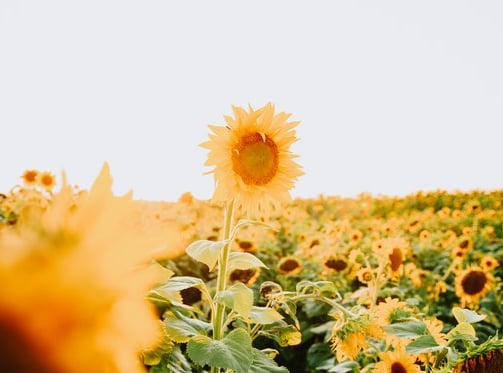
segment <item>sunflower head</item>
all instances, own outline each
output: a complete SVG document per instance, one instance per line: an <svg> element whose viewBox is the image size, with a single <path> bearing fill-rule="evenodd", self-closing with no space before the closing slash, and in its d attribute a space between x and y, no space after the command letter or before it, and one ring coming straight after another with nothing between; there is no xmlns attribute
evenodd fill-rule
<svg viewBox="0 0 503 373"><path fill-rule="evenodd" d="M288 257L281 258L279 262L278 261L277 269L280 274L293 275L295 275L301 272L302 268L302 263L296 257L292 256L286 256Z"/></svg>
<svg viewBox="0 0 503 373"><path fill-rule="evenodd" d="M51 191L54 187L56 183L56 181L55 177L52 173L48 172L42 172L38 177L38 182L41 187L48 191Z"/></svg>
<svg viewBox="0 0 503 373"><path fill-rule="evenodd" d="M39 174L39 172L38 170L30 169L31 170L26 170L21 177L23 181L24 184L28 186L35 185L37 182Z"/></svg>
<svg viewBox="0 0 503 373"><path fill-rule="evenodd" d="M280 113L275 114L273 105L269 103L258 110L249 107L249 112L240 107L233 107L234 117L225 116L227 126L209 126L212 131L209 136L210 140L200 145L210 151L205 165L215 167L210 172L214 173L216 185L214 196L214 201L225 201L233 199L237 206L252 214L260 213L267 214L271 208L290 200L289 190L293 187L296 179L303 174L298 164L294 161L295 155L290 152L290 146L297 140L294 129L299 122L288 122L290 114Z"/></svg>
<svg viewBox="0 0 503 373"><path fill-rule="evenodd" d="M460 299L463 306L470 304L476 304L491 288L494 282L494 278L491 274L479 267L476 266L472 266L457 274L455 281L455 290L456 294Z"/></svg>
<svg viewBox="0 0 503 373"><path fill-rule="evenodd" d="M421 371L418 365L415 364L416 357L405 352L405 348L402 344L393 351L383 352L378 355L381 361L377 363L373 372L382 373L420 373Z"/></svg>
<svg viewBox="0 0 503 373"><path fill-rule="evenodd" d="M150 242L150 236L142 234L134 227L135 210L131 195L117 197L112 194L111 187L112 180L106 165L89 192L75 196L70 186L66 185L52 196L50 204L45 208L34 209L19 221L15 230L0 230L0 282L2 286L0 293L0 372L65 372L72 373L95 372L140 372L144 371L137 357L138 350L156 342L158 319L151 306L145 299L145 294L156 279L149 267L151 249L158 246L158 242Z"/></svg>

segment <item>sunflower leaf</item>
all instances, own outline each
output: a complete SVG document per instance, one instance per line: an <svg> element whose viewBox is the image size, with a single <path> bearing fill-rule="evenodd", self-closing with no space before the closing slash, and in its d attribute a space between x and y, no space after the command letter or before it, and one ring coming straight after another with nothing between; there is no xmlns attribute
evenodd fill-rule
<svg viewBox="0 0 503 373"><path fill-rule="evenodd" d="M241 282L238 282L223 291L218 292L215 296L215 300L219 303L221 303L228 307L232 309L245 319L248 319L253 305L253 291Z"/></svg>
<svg viewBox="0 0 503 373"><path fill-rule="evenodd" d="M187 317L180 314L176 315L172 313L166 313L164 316L164 324L165 330L170 339L178 343L187 343L191 337L198 335L207 335L212 328L212 325L206 322L200 320Z"/></svg>
<svg viewBox="0 0 503 373"><path fill-rule="evenodd" d="M256 324L271 324L275 322L283 319L282 315L272 308L268 307L263 307L253 306L250 312L249 316L252 322Z"/></svg>
<svg viewBox="0 0 503 373"><path fill-rule="evenodd" d="M432 352L439 351L446 347L439 345L431 335L424 335L419 337L410 343L406 347L406 352L410 354L415 354L428 353Z"/></svg>
<svg viewBox="0 0 503 373"><path fill-rule="evenodd" d="M267 268L267 266L259 259L255 256L249 253L237 252L231 252L229 256L229 260L228 264L229 272L235 269L242 270L246 270L259 267Z"/></svg>
<svg viewBox="0 0 503 373"><path fill-rule="evenodd" d="M234 227L232 231L230 236L232 240L235 236L236 236L237 232L243 227L247 225L253 225L262 226L270 229L274 231L276 230L270 225L260 221L244 219L242 219L238 221L238 222Z"/></svg>
<svg viewBox="0 0 503 373"><path fill-rule="evenodd" d="M259 334L276 341L281 346L292 346L297 345L301 343L302 335L298 329L293 325L287 324L284 320L279 320L273 324L265 326L259 333Z"/></svg>
<svg viewBox="0 0 503 373"><path fill-rule="evenodd" d="M265 353L259 350L254 348L253 351L253 360L250 368L249 373L260 373L264 372L277 373L289 373L288 369L284 367L279 367L277 363Z"/></svg>
<svg viewBox="0 0 503 373"><path fill-rule="evenodd" d="M211 367L217 367L227 369L231 369L239 373L244 373L249 372L253 359L253 351L251 338L246 330L239 328L232 331L221 340L214 340L206 336L197 335L191 338L187 345L187 352L191 360L195 363L201 366L208 365Z"/></svg>
<svg viewBox="0 0 503 373"><path fill-rule="evenodd" d="M458 323L461 323L466 322L472 324L472 323L476 323L486 318L486 315L480 315L474 311L467 309L463 309L459 307L453 307L452 312Z"/></svg>
<svg viewBox="0 0 503 373"><path fill-rule="evenodd" d="M216 265L218 261L221 251L224 246L228 244L227 240L221 241L199 240L194 242L187 247L186 252L189 256L198 261L207 265L210 271L212 271Z"/></svg>
<svg viewBox="0 0 503 373"><path fill-rule="evenodd" d="M473 341L477 340L476 334L475 330L471 324L467 322L460 322L458 325L448 332L447 337L450 341L455 340L466 340Z"/></svg>
<svg viewBox="0 0 503 373"><path fill-rule="evenodd" d="M428 335L428 331L427 327L423 322L419 321L410 321L408 322L403 322L391 324L384 328L387 333L403 338L413 339Z"/></svg>

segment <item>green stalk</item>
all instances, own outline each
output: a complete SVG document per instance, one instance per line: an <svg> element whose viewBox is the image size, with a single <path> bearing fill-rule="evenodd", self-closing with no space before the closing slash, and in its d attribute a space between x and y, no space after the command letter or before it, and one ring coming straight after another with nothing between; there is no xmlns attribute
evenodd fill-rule
<svg viewBox="0 0 503 373"><path fill-rule="evenodd" d="M223 247L218 263L217 286L216 293L226 290L227 280L227 272L228 260L230 252L230 241ZM216 305L216 311L213 317L212 314L213 332L213 339L218 340L223 339L223 331L225 311L225 305L220 303ZM234 218L234 199L227 204L224 219L224 235L223 240L229 240L232 226ZM215 373L220 372L220 368L212 367L210 372Z"/></svg>

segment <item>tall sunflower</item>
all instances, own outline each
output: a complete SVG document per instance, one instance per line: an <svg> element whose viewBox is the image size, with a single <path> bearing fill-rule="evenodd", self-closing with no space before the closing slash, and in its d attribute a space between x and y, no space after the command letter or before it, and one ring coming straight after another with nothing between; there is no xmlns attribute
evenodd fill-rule
<svg viewBox="0 0 503 373"><path fill-rule="evenodd" d="M248 111L240 107L233 107L234 117L225 116L226 126L209 126L213 133L208 134L210 140L200 145L210 151L205 165L215 167L209 172L214 173L216 186L214 197L214 201L226 201L234 198L235 205L252 214L270 212L270 209L290 200L289 190L293 188L295 180L303 174L300 167L294 160L296 156L289 151L290 147L297 139L294 129L299 122L288 121L290 114L282 113L276 113L273 105L269 103L256 111L250 106Z"/></svg>
<svg viewBox="0 0 503 373"><path fill-rule="evenodd" d="M144 371L137 357L138 351L156 341L158 330L158 319L145 299L146 292L154 280L154 274L147 270L151 242L138 235L132 225L134 211L131 196L115 197L111 191L111 178L106 166L89 192L76 197L68 185L54 195L47 209L34 209L13 229L0 232L0 297L0 372L74 373L95 372L118 372L135 373Z"/></svg>

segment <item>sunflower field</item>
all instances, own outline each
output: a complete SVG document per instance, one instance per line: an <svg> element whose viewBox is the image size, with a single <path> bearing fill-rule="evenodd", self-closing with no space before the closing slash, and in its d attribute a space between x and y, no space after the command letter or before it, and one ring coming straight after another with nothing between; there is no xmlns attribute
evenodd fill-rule
<svg viewBox="0 0 503 373"><path fill-rule="evenodd" d="M290 199L290 191L303 172L289 146L297 140L294 129L299 122L289 121L289 114L277 113L271 103L259 109L234 107L224 126L211 125L208 141L200 145L209 151L207 164L215 178L214 199L202 201L185 192L176 202L135 201L131 194L116 196L111 192L112 176L106 163L89 190L73 187L63 174L60 181L51 172L25 170L20 183L0 196L0 372L238 372L389 372L393 373L442 372L503 372L503 339L499 336L503 323L503 190L459 192L431 191L396 197L361 194L355 199L321 195L310 199Z"/></svg>

